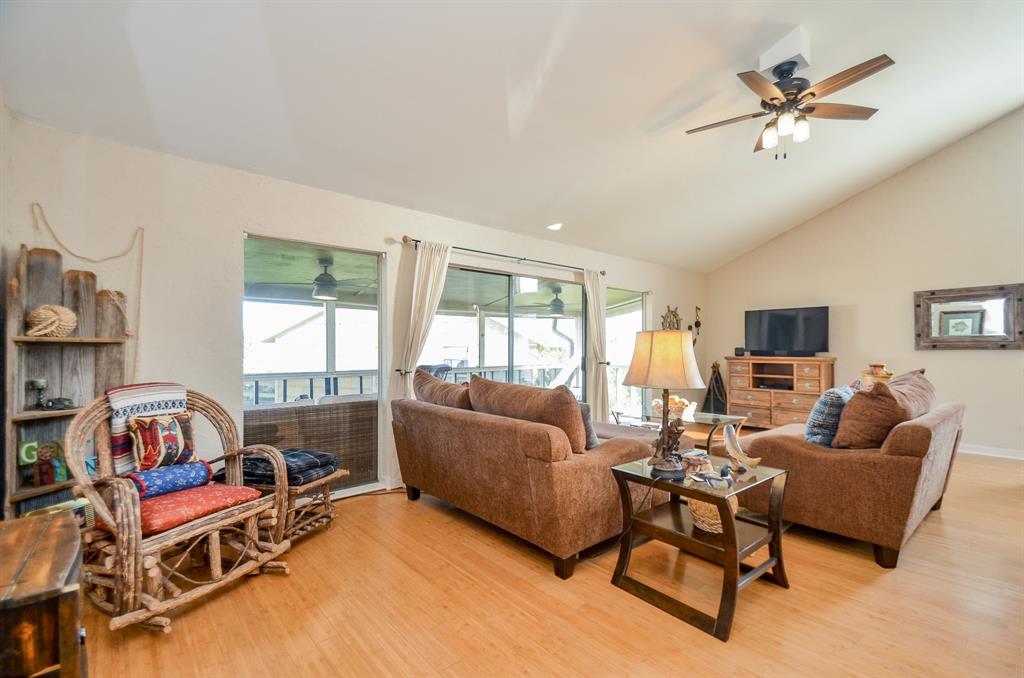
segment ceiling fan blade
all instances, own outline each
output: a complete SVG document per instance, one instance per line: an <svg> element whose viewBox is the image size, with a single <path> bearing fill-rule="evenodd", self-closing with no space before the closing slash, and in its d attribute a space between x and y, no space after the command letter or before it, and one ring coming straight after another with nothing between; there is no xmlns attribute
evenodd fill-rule
<svg viewBox="0 0 1024 678"><path fill-rule="evenodd" d="M759 134L753 151L755 153L762 151L764 149L762 140L763 136L762 134Z"/></svg>
<svg viewBox="0 0 1024 678"><path fill-rule="evenodd" d="M845 70L811 86L800 94L800 100L805 101L812 99L819 99L858 82L894 64L891 58L884 54Z"/></svg>
<svg viewBox="0 0 1024 678"><path fill-rule="evenodd" d="M817 118L848 120L867 120L879 109L861 106L844 104L826 103L815 104L811 103L804 107L803 111L806 115Z"/></svg>
<svg viewBox="0 0 1024 678"><path fill-rule="evenodd" d="M746 71L736 75L741 81L764 101L777 104L785 102L786 98L783 92L773 83L756 71Z"/></svg>
<svg viewBox="0 0 1024 678"><path fill-rule="evenodd" d="M768 114L767 110L744 115L724 120L718 122L687 130L686 131L687 134L695 133L746 120L761 117Z"/></svg>

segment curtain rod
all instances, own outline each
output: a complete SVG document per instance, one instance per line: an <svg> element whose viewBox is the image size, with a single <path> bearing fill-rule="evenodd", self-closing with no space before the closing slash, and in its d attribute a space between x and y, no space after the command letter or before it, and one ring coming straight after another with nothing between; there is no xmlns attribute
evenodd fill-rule
<svg viewBox="0 0 1024 678"><path fill-rule="evenodd" d="M504 254L457 246L452 245L452 249L471 253L497 257L514 260L518 263L526 262L548 266L584 272L584 268L576 266ZM403 244L412 244L417 247L422 240L413 238L407 235L403 235L402 240ZM601 270L600 275L605 276L607 271Z"/></svg>

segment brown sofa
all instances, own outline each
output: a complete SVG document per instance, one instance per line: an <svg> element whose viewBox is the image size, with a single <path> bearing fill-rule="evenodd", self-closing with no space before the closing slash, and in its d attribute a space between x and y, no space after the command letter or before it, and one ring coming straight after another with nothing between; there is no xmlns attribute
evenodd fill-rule
<svg viewBox="0 0 1024 678"><path fill-rule="evenodd" d="M832 449L807 442L804 438L804 424L793 424L743 437L740 442L748 455L761 458L763 464L789 470L783 511L785 520L872 543L878 565L889 568L896 566L900 550L929 512L940 507L960 437L964 405L949 404L936 407L925 414L895 426L878 449ZM768 513L768 493L752 491L742 495L741 503L752 511ZM714 448L718 454L723 453L719 444Z"/></svg>
<svg viewBox="0 0 1024 678"><path fill-rule="evenodd" d="M622 533L622 512L616 484L610 471L611 466L650 456L652 434L625 427L596 425L601 444L580 453L574 453L566 433L558 426L410 399L399 399L392 401L393 425L401 472L410 499L416 500L422 491L438 497L532 543L553 555L555 573L563 579L571 576L579 552ZM645 498L641 487L633 495L634 506L640 507ZM656 504L668 498L656 492Z"/></svg>

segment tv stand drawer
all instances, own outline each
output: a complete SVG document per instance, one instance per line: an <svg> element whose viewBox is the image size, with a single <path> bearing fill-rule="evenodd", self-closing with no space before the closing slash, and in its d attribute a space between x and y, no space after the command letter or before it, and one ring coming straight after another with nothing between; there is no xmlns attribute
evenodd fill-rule
<svg viewBox="0 0 1024 678"><path fill-rule="evenodd" d="M799 378L795 380L795 386L794 390L797 392L808 393L814 393L816 394L821 392L821 382L817 379L809 379Z"/></svg>
<svg viewBox="0 0 1024 678"><path fill-rule="evenodd" d="M743 416L747 418L745 425L756 427L771 427L772 423L771 409L763 407L747 407L741 404L735 403L729 404L728 413L735 416Z"/></svg>
<svg viewBox="0 0 1024 678"><path fill-rule="evenodd" d="M780 410L775 410L772 414L772 424L775 426L782 426L795 423L806 423L809 416L807 412L800 412Z"/></svg>
<svg viewBox="0 0 1024 678"><path fill-rule="evenodd" d="M797 363L795 366L795 376L798 378L820 378L821 373L819 364Z"/></svg>
<svg viewBox="0 0 1024 678"><path fill-rule="evenodd" d="M732 389L729 393L729 401L745 406L751 406L770 407L771 403L771 392L766 390L748 390Z"/></svg>
<svg viewBox="0 0 1024 678"><path fill-rule="evenodd" d="M785 393L777 392L773 392L772 397L772 406L776 408L804 412L808 412L812 409L818 398L818 394L812 394L793 392Z"/></svg>

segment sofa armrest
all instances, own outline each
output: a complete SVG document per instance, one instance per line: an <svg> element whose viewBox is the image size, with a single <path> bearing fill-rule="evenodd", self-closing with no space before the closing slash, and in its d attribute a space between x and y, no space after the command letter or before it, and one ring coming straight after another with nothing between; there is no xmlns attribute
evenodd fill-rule
<svg viewBox="0 0 1024 678"><path fill-rule="evenodd" d="M654 452L651 446L641 439L625 437L620 437L603 440L599 445L579 455L574 455L569 459L572 463L579 464L581 468L599 466L608 469L616 465L651 456Z"/></svg>
<svg viewBox="0 0 1024 678"><path fill-rule="evenodd" d="M959 404L946 404L937 407L920 417L897 425L888 435L881 448L883 454L923 458L930 453L942 454L947 452L951 454L959 430L962 424L964 406Z"/></svg>
<svg viewBox="0 0 1024 678"><path fill-rule="evenodd" d="M567 435L560 428L545 424L517 420L516 435L517 445L527 457L547 462L558 462L574 457Z"/></svg>

